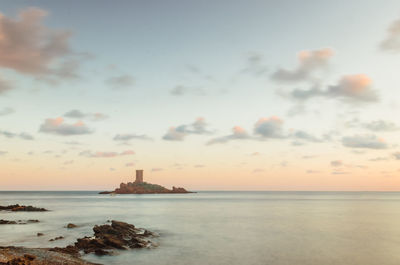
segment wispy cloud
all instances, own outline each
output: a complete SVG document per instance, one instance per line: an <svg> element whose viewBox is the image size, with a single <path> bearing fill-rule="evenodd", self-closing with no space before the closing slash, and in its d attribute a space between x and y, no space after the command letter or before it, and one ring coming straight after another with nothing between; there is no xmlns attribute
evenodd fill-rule
<svg viewBox="0 0 400 265"><path fill-rule="evenodd" d="M109 158L121 156L133 155L136 153L132 150L128 150L120 152L105 151L101 151L93 152L89 150L87 150L80 152L78 155L93 158Z"/></svg>
<svg viewBox="0 0 400 265"><path fill-rule="evenodd" d="M25 132L19 133L15 133L8 131L1 131L0 129L0 135L2 135L8 138L15 138L13 137L19 138L25 140L34 140L34 137L30 134Z"/></svg>
<svg viewBox="0 0 400 265"><path fill-rule="evenodd" d="M365 135L359 135L343 137L342 140L342 144L347 147L356 148L379 149L384 149L388 148L388 146L386 142L382 139L377 137L377 136L369 134Z"/></svg>
<svg viewBox="0 0 400 265"><path fill-rule="evenodd" d="M399 52L400 50L400 19L393 21L389 28L388 27L386 38L380 43L379 48L384 51L391 52Z"/></svg>
<svg viewBox="0 0 400 265"><path fill-rule="evenodd" d="M48 133L60 135L64 136L77 135L81 135L88 134L92 133L92 129L91 131L84 123L80 121L76 123L72 124L65 123L63 117L59 117L54 119L50 118L45 120L44 123L40 126L39 131L44 133Z"/></svg>
<svg viewBox="0 0 400 265"><path fill-rule="evenodd" d="M5 116L16 112L15 111L13 108L9 107L6 107L1 110L0 111L0 116Z"/></svg>
<svg viewBox="0 0 400 265"><path fill-rule="evenodd" d="M327 66L329 60L334 54L333 49L329 48L325 48L317 50L308 50L302 51L298 53L298 65L296 69L290 70L281 68L274 72L271 76L272 80L283 82L294 82L301 81L309 79L314 72L323 68Z"/></svg>
<svg viewBox="0 0 400 265"><path fill-rule="evenodd" d="M193 123L189 124L183 124L176 127L170 127L167 132L163 137L164 140L175 141L183 141L186 136L193 134L201 135L208 134L212 134L213 132L208 129L207 128L208 125L203 117L198 117Z"/></svg>
<svg viewBox="0 0 400 265"><path fill-rule="evenodd" d="M115 89L121 89L133 87L135 84L135 80L133 76L127 74L123 74L125 75L121 75L108 78L110 79L105 80L105 83Z"/></svg>

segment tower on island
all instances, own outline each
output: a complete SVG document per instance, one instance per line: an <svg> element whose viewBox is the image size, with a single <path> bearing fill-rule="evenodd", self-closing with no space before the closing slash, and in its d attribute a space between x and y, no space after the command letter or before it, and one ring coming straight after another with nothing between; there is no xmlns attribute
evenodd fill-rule
<svg viewBox="0 0 400 265"><path fill-rule="evenodd" d="M136 170L136 178L135 183L143 183L143 170Z"/></svg>

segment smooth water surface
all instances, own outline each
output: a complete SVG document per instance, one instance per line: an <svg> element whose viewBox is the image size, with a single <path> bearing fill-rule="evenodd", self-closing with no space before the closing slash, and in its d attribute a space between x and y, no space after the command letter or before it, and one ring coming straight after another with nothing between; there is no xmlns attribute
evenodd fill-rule
<svg viewBox="0 0 400 265"><path fill-rule="evenodd" d="M310 265L383 265L400 264L400 193L362 192L201 192L192 194L138 195L99 195L95 192L0 192L0 205L21 204L49 208L50 212L0 212L0 219L14 220L23 219L39 219L42 223L23 225L0 225L0 245L9 245L35 247L45 247L64 246L74 242L77 238L92 234L92 227L112 219L124 221L159 233L159 247L151 250L145 249L120 252L117 256L107 257L85 256L89 260L105 264L178 265L218 264L243 265L287 265L299 264ZM70 222L81 226L75 229L65 229L65 225ZM48 239L63 235L65 240L49 242ZM45 233L43 237L36 237L37 232Z"/></svg>

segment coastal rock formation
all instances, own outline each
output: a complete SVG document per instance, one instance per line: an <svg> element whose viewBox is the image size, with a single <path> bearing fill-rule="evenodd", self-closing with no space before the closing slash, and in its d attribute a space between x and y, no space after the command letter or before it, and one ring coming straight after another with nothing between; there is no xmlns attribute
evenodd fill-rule
<svg viewBox="0 0 400 265"><path fill-rule="evenodd" d="M40 208L31 206L27 206L16 204L15 205L1 206L0 205L0 210L13 211L23 211L38 212L48 211L48 210L44 208Z"/></svg>
<svg viewBox="0 0 400 265"><path fill-rule="evenodd" d="M119 188L117 188L113 191L103 191L98 194L155 194L176 193L194 193L180 187L173 187L172 190L164 187L160 185L148 183L143 181L143 170L136 170L136 178L135 182L121 183Z"/></svg>
<svg viewBox="0 0 400 265"><path fill-rule="evenodd" d="M136 248L150 248L157 245L148 239L158 235L147 230L135 227L134 225L123 222L113 220L110 224L93 226L94 236L77 239L76 243L63 248L56 247L54 248L43 248L5 247L0 247L0 265L66 265L91 265L96 264L85 261L79 258L82 253L93 253L97 255L112 255L114 250L124 250ZM40 236L44 234L39 233L36 235ZM56 240L64 237L59 237L54 239Z"/></svg>
<svg viewBox="0 0 400 265"><path fill-rule="evenodd" d="M40 221L35 219L25 220L21 220L13 221L0 219L0 225L5 224L24 224L33 223L37 223Z"/></svg>
<svg viewBox="0 0 400 265"><path fill-rule="evenodd" d="M95 263L88 262L77 257L72 256L67 254L50 251L48 249L34 248L11 247L0 247L0 265L66 265L64 264L73 265L95 265Z"/></svg>
<svg viewBox="0 0 400 265"><path fill-rule="evenodd" d="M97 255L111 255L113 250L123 250L135 248L149 248L157 246L147 238L157 236L148 230L136 228L134 225L123 222L113 220L110 225L97 225L93 228L94 236L81 238L76 241L74 245L70 245L64 248L53 248L52 251L55 251L74 255L78 255L81 250L86 254L93 253Z"/></svg>

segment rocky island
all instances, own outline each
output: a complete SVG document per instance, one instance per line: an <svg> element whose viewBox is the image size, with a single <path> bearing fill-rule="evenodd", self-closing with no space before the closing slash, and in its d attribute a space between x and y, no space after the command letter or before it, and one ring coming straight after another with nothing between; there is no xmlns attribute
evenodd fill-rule
<svg viewBox="0 0 400 265"><path fill-rule="evenodd" d="M133 182L121 183L119 188L117 188L113 191L103 191L98 194L151 194L180 193L194 193L180 187L172 187L172 189L168 189L160 185L148 183L143 181L143 170L136 170L136 180Z"/></svg>

